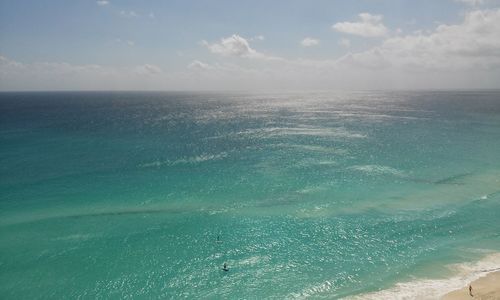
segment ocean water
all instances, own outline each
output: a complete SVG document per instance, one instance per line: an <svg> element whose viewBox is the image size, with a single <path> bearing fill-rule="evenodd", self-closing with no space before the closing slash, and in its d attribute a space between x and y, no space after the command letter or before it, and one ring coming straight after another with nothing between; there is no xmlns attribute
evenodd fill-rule
<svg viewBox="0 0 500 300"><path fill-rule="evenodd" d="M146 93L124 92L0 93L0 298L5 299L159 299L235 299L353 298L357 299L434 298L500 266L500 91L409 92L268 93ZM229 272L220 270L225 262Z"/></svg>

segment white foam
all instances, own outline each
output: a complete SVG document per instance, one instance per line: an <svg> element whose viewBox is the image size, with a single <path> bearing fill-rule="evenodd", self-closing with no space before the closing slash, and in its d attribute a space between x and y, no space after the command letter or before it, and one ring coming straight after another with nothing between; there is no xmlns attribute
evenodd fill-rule
<svg viewBox="0 0 500 300"><path fill-rule="evenodd" d="M249 265L253 265L261 263L267 262L271 259L270 258L269 256L253 256L239 261L235 263L235 265L242 266Z"/></svg>
<svg viewBox="0 0 500 300"><path fill-rule="evenodd" d="M347 150L338 148L329 147L317 145L294 144L293 144L277 144L277 146L281 147L292 148L309 152L314 152L329 153L334 154L343 155L347 153Z"/></svg>
<svg viewBox="0 0 500 300"><path fill-rule="evenodd" d="M307 299L314 296L318 294L325 293L331 290L333 286L334 286L332 282L328 281L324 281L324 282L314 285L310 286L299 292L292 293L286 298L295 299Z"/></svg>
<svg viewBox="0 0 500 300"><path fill-rule="evenodd" d="M327 190L327 186L317 185L316 186L312 186L303 188L304 189L297 190L297 193L302 194L307 194L314 193L322 191Z"/></svg>
<svg viewBox="0 0 500 300"><path fill-rule="evenodd" d="M55 241L66 241L70 240L75 241L84 241L97 237L89 234L74 234L72 235L65 236L61 237L59 237L52 239Z"/></svg>
<svg viewBox="0 0 500 300"><path fill-rule="evenodd" d="M203 154L196 156L190 157L186 157L175 160L156 161L139 165L139 167L146 168L156 167L160 167L164 165L168 166L172 166L182 164L195 164L208 161L218 160L228 157L228 152L222 152L217 154Z"/></svg>
<svg viewBox="0 0 500 300"><path fill-rule="evenodd" d="M399 170L388 166L380 165L356 165L348 168L349 169L365 173L369 175L374 175L389 174L399 176L404 176L404 172L403 172Z"/></svg>
<svg viewBox="0 0 500 300"><path fill-rule="evenodd" d="M311 158L306 158L296 162L293 166L295 168L306 168L322 166L323 167L334 167L339 166L337 162L333 160L319 160Z"/></svg>
<svg viewBox="0 0 500 300"><path fill-rule="evenodd" d="M315 136L322 137L345 138L350 138L357 139L364 138L368 137L364 134L349 131L343 127L335 127L337 128L311 126L303 125L305 126L291 127L273 127L257 129L249 129L238 133L237 135L250 135L261 138L262 137L285 136Z"/></svg>
<svg viewBox="0 0 500 300"><path fill-rule="evenodd" d="M356 300L359 299L365 300L376 299L420 299L424 300L429 299L438 299L450 292L465 287L473 281L492 272L500 270L500 252L488 255L482 259L476 262L450 265L448 267L456 272L453 277L442 279L417 279L413 281L398 283L389 289L348 297L344 299Z"/></svg>

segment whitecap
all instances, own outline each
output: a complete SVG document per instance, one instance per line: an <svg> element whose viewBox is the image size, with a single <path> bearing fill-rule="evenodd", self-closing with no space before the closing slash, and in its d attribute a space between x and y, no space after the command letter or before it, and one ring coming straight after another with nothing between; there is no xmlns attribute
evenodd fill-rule
<svg viewBox="0 0 500 300"><path fill-rule="evenodd" d="M404 176L404 172L403 172L399 170L388 166L380 165L354 165L356 166L352 166L348 167L348 169L357 171L362 172L369 175L376 175L389 174L397 176Z"/></svg>
<svg viewBox="0 0 500 300"><path fill-rule="evenodd" d="M222 152L217 154L202 154L197 156L180 158L176 160L167 160L163 161L157 160L152 162L140 164L139 167L144 168L150 168L155 167L157 168L163 166L172 166L186 164L186 165L193 164L197 164L202 162L220 160L228 156L228 152Z"/></svg>
<svg viewBox="0 0 500 300"><path fill-rule="evenodd" d="M314 186L309 186L302 189L297 190L297 193L302 194L307 194L314 193L326 190L327 188L326 186L318 185Z"/></svg>
<svg viewBox="0 0 500 300"><path fill-rule="evenodd" d="M236 263L235 264L239 266L249 265L253 265L258 264L264 262L266 262L270 260L270 257L268 256L254 256L244 259L241 260Z"/></svg>
<svg viewBox="0 0 500 300"><path fill-rule="evenodd" d="M331 282L327 280L327 281L312 285L306 288L299 292L291 293L291 295L286 298L301 299L306 299L314 296L318 294L327 292L331 290L334 286L335 285Z"/></svg>
<svg viewBox="0 0 500 300"><path fill-rule="evenodd" d="M71 235L59 237L52 239L55 241L85 241L95 237L95 236L88 234L73 234Z"/></svg>
<svg viewBox="0 0 500 300"><path fill-rule="evenodd" d="M271 127L255 129L248 129L237 133L236 135L249 135L254 137L261 138L280 136L314 136L321 137L344 138L348 138L357 139L366 138L367 136L361 133L348 131L345 127L337 127L333 128L329 127L321 127L305 125L304 126L290 127Z"/></svg>

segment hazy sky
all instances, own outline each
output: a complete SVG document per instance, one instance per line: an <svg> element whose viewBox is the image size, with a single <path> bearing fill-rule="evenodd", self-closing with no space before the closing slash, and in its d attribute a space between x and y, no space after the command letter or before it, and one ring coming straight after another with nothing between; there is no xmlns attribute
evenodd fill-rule
<svg viewBox="0 0 500 300"><path fill-rule="evenodd" d="M338 0L239 1L231 0L150 0L144 1L120 0L0 0L0 90L256 90L403 89L500 88L500 0Z"/></svg>

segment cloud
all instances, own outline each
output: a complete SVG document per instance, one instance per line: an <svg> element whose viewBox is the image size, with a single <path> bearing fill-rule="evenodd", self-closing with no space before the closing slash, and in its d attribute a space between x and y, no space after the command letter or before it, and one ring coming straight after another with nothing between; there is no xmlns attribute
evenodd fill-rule
<svg viewBox="0 0 500 300"><path fill-rule="evenodd" d="M389 67L392 65L388 58L385 57L382 51L378 48L374 48L364 52L358 53L349 53L344 56L337 61L337 65L342 66L355 67L360 69L364 69L377 70Z"/></svg>
<svg viewBox="0 0 500 300"><path fill-rule="evenodd" d="M332 28L338 32L366 37L382 37L387 36L388 30L382 22L383 17L380 15L374 15L367 13L362 13L358 15L361 21L357 22L340 22L333 25Z"/></svg>
<svg viewBox="0 0 500 300"><path fill-rule="evenodd" d="M285 60L280 57L268 55L257 51L251 47L248 40L244 38L237 34L233 34L233 35L225 38L221 38L218 43L210 43L204 40L201 41L201 45L205 46L211 52L222 56L231 57L236 57L257 59L266 60L280 60L278 61ZM258 38L258 36L254 38Z"/></svg>
<svg viewBox="0 0 500 300"><path fill-rule="evenodd" d="M130 46L135 46L135 42L132 40L123 40L119 38L117 38L112 41L118 44L124 44Z"/></svg>
<svg viewBox="0 0 500 300"><path fill-rule="evenodd" d="M140 75L153 75L162 73L162 69L159 67L155 65L149 64L145 64L143 65L142 65L135 67L135 72Z"/></svg>
<svg viewBox="0 0 500 300"><path fill-rule="evenodd" d="M351 44L350 40L345 38L341 38L343 39L339 40L338 44L343 47L348 48L350 48Z"/></svg>
<svg viewBox="0 0 500 300"><path fill-rule="evenodd" d="M117 90L140 89L148 89L149 86L156 89L162 85L167 77L160 67L151 64L147 64L135 66L121 67L104 66L95 64L78 65L62 62L46 62L24 63L9 59L0 55L0 90L108 90L113 89Z"/></svg>
<svg viewBox="0 0 500 300"><path fill-rule="evenodd" d="M455 0L455 2L458 2L466 4L472 6L477 6L481 5L485 3L485 0Z"/></svg>
<svg viewBox="0 0 500 300"><path fill-rule="evenodd" d="M462 23L454 25L440 25L434 30L428 33L418 32L410 35L388 38L379 46L364 52L352 55L351 59L362 64L367 63L368 66L373 66L375 61L378 61L377 66L390 66L412 70L434 69L446 70L483 69L496 68L500 67L500 13L500 9L494 10L479 10L467 12Z"/></svg>
<svg viewBox="0 0 500 300"><path fill-rule="evenodd" d="M110 4L110 2L105 0L97 0L96 3L97 5L101 6L105 6Z"/></svg>
<svg viewBox="0 0 500 300"><path fill-rule="evenodd" d="M303 47L311 47L319 45L320 41L317 39L306 37L300 42Z"/></svg>
<svg viewBox="0 0 500 300"><path fill-rule="evenodd" d="M213 67L208 64L202 62L198 60L193 60L188 66L189 69L196 70L208 70L213 69L211 68Z"/></svg>
<svg viewBox="0 0 500 300"><path fill-rule="evenodd" d="M262 35L258 35L256 36L255 36L249 39L251 41L262 41L266 38Z"/></svg>
<svg viewBox="0 0 500 300"><path fill-rule="evenodd" d="M122 10L121 12L120 10L120 15L124 17L134 18L139 17L139 13L138 15L135 11L131 10L132 11L126 11Z"/></svg>
<svg viewBox="0 0 500 300"><path fill-rule="evenodd" d="M202 41L202 44L206 46L212 53L219 54L225 56L251 57L256 57L262 55L250 47L249 42L244 38L234 33L232 36L226 38L222 38L219 43L210 44L206 41Z"/></svg>

